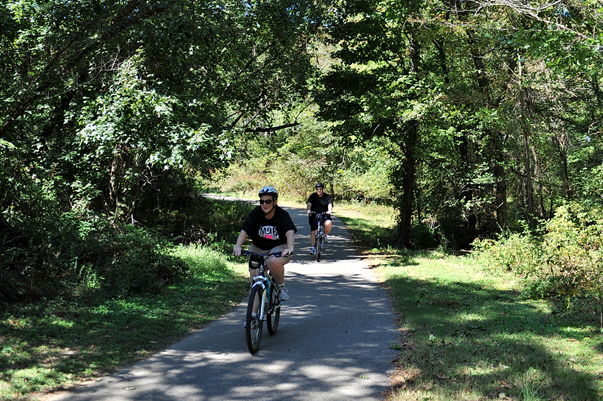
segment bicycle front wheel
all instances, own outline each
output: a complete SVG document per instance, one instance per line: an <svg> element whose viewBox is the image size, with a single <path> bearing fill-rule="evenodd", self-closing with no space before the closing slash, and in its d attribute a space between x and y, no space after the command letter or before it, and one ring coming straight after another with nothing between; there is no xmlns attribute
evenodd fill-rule
<svg viewBox="0 0 603 401"><path fill-rule="evenodd" d="M274 294L272 302L274 306L273 311L267 315L267 326L269 334L273 335L276 334L280 320L281 304L280 299L279 301L276 287L273 287L271 290Z"/></svg>
<svg viewBox="0 0 603 401"><path fill-rule="evenodd" d="M262 299L263 292L261 286L257 285L251 288L246 315L245 336L248 349L252 355L258 351L262 333L263 323L259 315ZM254 312L254 303L255 305L255 315Z"/></svg>
<svg viewBox="0 0 603 401"><path fill-rule="evenodd" d="M316 237L316 255L315 253L316 261L319 262L320 260L322 248L322 236L319 234L317 234Z"/></svg>

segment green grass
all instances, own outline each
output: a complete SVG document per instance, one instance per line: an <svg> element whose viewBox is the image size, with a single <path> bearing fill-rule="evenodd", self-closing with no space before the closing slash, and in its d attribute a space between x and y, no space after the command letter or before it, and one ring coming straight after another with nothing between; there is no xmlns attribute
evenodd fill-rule
<svg viewBox="0 0 603 401"><path fill-rule="evenodd" d="M391 207L375 204L364 204L356 202L345 202L336 204L334 208L335 215L344 221L357 248L362 252L387 249L394 242L394 231L396 223L395 219L396 215L394 211Z"/></svg>
<svg viewBox="0 0 603 401"><path fill-rule="evenodd" d="M578 308L590 303L574 300L569 307L546 301L524 299L521 295L521 283L510 275L493 276L468 257L457 257L435 252L406 252L386 247L365 252L377 275L388 290L399 316L401 336L400 343L391 346L401 350L396 362L397 370L388 400L484 400L493 399L535 401L540 400L603 400L603 343L595 308ZM348 212L343 207L339 215L360 238L387 224L384 220L376 222L370 218L358 218L355 210Z"/></svg>
<svg viewBox="0 0 603 401"><path fill-rule="evenodd" d="M185 260L194 274L186 280L170 287L157 296L110 300L92 305L85 305L56 301L31 305L12 305L0 315L0 400L34 399L36 393L68 387L76 382L97 377L149 356L209 323L230 310L240 301L248 289L246 265L240 260L232 261L217 250L192 247L177 247L172 254Z"/></svg>

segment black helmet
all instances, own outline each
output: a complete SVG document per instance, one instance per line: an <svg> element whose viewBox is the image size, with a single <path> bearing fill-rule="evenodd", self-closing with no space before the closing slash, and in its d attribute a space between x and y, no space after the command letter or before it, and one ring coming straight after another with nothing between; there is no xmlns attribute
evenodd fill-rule
<svg viewBox="0 0 603 401"><path fill-rule="evenodd" d="M277 191L274 187L270 186L265 186L267 187L263 187L259 192L259 197L266 195L272 195L274 200L277 200L278 196L278 192Z"/></svg>
<svg viewBox="0 0 603 401"><path fill-rule="evenodd" d="M320 182L318 182L317 184L316 182L315 188L319 188L320 187L324 188L324 184Z"/></svg>

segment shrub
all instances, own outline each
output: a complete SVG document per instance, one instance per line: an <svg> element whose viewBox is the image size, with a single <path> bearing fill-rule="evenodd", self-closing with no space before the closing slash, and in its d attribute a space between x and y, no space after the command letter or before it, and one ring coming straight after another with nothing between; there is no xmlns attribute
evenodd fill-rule
<svg viewBox="0 0 603 401"><path fill-rule="evenodd" d="M526 230L520 233L504 233L498 240L486 239L476 239L472 245L475 257L488 269L492 272L501 271L511 271L521 276L529 277L535 274L540 270L541 264L539 254L540 241L538 236Z"/></svg>
<svg viewBox="0 0 603 401"><path fill-rule="evenodd" d="M542 232L531 232L526 230L521 233L509 234L497 240L478 240L473 243L476 258L486 267L493 271L504 270L511 271L524 279L526 295L540 297L563 296L572 297L582 295L595 296L601 299L603 292L603 219L599 208L586 209L578 204L574 203L557 208L554 218L543 225Z"/></svg>
<svg viewBox="0 0 603 401"><path fill-rule="evenodd" d="M582 294L596 295L601 298L603 287L603 272L601 268L603 264L603 220L599 207L587 210L578 204L574 203L557 208L555 217L547 223L542 252L546 270L546 275L554 278L558 292L563 295L574 296Z"/></svg>
<svg viewBox="0 0 603 401"><path fill-rule="evenodd" d="M411 242L415 248L420 249L425 249L434 248L438 245L438 241L437 236L435 230L426 224L414 224L411 229L410 234L410 238Z"/></svg>
<svg viewBox="0 0 603 401"><path fill-rule="evenodd" d="M147 230L130 226L115 227L93 220L90 216L84 217L67 213L54 215L48 214L45 219L11 221L11 232L0 235L0 280L3 284L0 288L0 301L29 301L42 298L51 298L101 294L108 297L139 293L152 293L185 274L185 263L167 255L167 243Z"/></svg>

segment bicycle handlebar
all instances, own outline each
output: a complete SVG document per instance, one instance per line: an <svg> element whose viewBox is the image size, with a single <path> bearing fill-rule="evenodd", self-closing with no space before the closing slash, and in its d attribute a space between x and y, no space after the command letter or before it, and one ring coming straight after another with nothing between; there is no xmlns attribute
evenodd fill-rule
<svg viewBox="0 0 603 401"><path fill-rule="evenodd" d="M325 215L329 214L328 212L321 212L319 213L314 211L310 211L309 215ZM333 212L330 213L331 214L333 214Z"/></svg>

